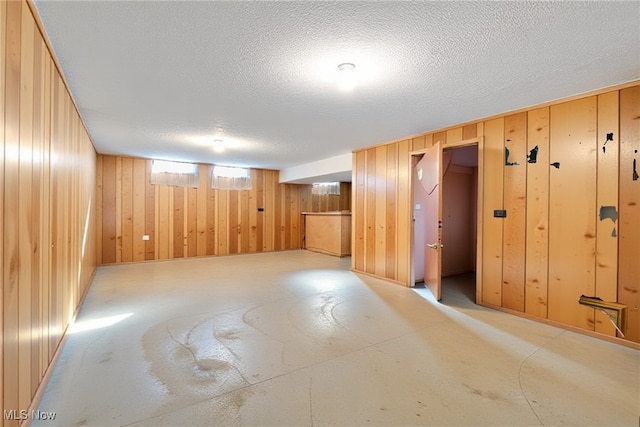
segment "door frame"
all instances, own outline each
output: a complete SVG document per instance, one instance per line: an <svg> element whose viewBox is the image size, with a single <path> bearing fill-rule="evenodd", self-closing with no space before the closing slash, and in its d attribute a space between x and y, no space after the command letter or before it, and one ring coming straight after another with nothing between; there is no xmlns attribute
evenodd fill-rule
<svg viewBox="0 0 640 427"><path fill-rule="evenodd" d="M483 179L484 137L480 137L472 138L455 142L442 144L442 150L477 145L478 149L477 192L476 220L477 222L476 229L477 236L476 249L476 304L482 304L482 257L483 235ZM408 243L409 265L409 287L415 287L414 254L414 250L415 242L413 217L415 208L414 191L415 182L414 177L414 158L423 155L430 147L409 152L409 163L410 167L409 176L408 195L410 202L408 213L410 226Z"/></svg>

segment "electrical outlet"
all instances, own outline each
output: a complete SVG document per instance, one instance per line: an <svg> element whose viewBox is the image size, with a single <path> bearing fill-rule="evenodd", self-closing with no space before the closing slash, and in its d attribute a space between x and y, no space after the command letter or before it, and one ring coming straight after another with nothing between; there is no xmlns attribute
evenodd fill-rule
<svg viewBox="0 0 640 427"><path fill-rule="evenodd" d="M148 241L150 240L150 236L148 235L143 235L142 238L143 241Z"/></svg>

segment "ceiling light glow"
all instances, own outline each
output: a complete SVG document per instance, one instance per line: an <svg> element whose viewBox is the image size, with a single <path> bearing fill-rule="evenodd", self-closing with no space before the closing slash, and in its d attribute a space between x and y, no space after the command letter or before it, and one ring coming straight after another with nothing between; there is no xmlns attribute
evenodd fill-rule
<svg viewBox="0 0 640 427"><path fill-rule="evenodd" d="M338 88L341 90L346 92L351 91L355 88L356 84L355 64L351 63L342 63L338 65L339 74L338 75Z"/></svg>
<svg viewBox="0 0 640 427"><path fill-rule="evenodd" d="M215 139L214 138L212 148L213 146L213 151L217 153L221 153L225 151L225 145L223 140L219 139Z"/></svg>

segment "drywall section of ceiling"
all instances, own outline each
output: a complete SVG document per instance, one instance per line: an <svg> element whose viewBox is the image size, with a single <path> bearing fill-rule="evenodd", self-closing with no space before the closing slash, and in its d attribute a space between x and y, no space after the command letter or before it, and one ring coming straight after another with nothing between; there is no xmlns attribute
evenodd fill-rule
<svg viewBox="0 0 640 427"><path fill-rule="evenodd" d="M340 155L280 170L280 183L309 184L316 182L351 182L352 178L352 153Z"/></svg>
<svg viewBox="0 0 640 427"><path fill-rule="evenodd" d="M98 153L280 170L424 132L639 79L640 2L440 1L357 1L280 1L258 2L228 1L34 1L37 11ZM340 63L353 63L358 85L349 93L337 88ZM214 151L215 139L225 144L224 154Z"/></svg>

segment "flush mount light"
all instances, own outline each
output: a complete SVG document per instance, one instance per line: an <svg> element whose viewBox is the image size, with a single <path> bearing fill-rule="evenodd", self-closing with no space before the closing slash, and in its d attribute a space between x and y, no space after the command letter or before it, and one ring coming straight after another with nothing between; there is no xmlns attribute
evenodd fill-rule
<svg viewBox="0 0 640 427"><path fill-rule="evenodd" d="M338 65L339 74L338 75L338 89L345 91L350 91L354 89L356 81L355 80L355 64L351 63L342 63Z"/></svg>
<svg viewBox="0 0 640 427"><path fill-rule="evenodd" d="M212 148L213 146L213 151L217 153L221 153L224 152L225 148L224 145L224 141L220 139L214 139L213 141Z"/></svg>

